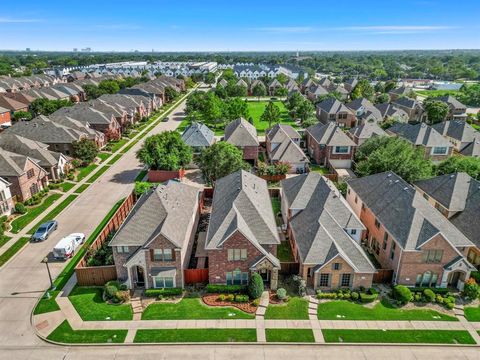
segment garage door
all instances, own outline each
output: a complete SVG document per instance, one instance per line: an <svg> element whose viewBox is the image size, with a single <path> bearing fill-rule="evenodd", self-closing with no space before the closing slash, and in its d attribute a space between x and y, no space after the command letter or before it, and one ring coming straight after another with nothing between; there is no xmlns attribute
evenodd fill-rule
<svg viewBox="0 0 480 360"><path fill-rule="evenodd" d="M353 162L349 159L345 160L330 160L330 164L335 168L351 168L351 163Z"/></svg>

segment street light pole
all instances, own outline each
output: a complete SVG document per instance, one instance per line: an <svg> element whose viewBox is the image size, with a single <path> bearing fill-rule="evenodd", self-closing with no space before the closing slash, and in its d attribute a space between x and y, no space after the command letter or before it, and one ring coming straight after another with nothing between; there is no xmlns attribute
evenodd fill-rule
<svg viewBox="0 0 480 360"><path fill-rule="evenodd" d="M48 257L46 257L41 261L46 264L46 266L50 282L50 287L53 291L54 287L54 286L51 275L48 263Z"/></svg>

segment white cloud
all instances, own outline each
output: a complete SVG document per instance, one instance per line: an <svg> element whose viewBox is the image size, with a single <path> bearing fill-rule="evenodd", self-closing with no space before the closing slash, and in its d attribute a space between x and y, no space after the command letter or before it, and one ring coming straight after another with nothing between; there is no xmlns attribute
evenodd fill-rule
<svg viewBox="0 0 480 360"><path fill-rule="evenodd" d="M30 23L41 22L44 20L38 19L28 19L10 18L6 18L0 17L0 24L3 23Z"/></svg>
<svg viewBox="0 0 480 360"><path fill-rule="evenodd" d="M385 26L353 26L337 28L339 30L367 31L375 32L390 33L401 33L422 32L426 32L446 30L456 29L458 27L450 26L412 25L401 26L393 25L387 25Z"/></svg>

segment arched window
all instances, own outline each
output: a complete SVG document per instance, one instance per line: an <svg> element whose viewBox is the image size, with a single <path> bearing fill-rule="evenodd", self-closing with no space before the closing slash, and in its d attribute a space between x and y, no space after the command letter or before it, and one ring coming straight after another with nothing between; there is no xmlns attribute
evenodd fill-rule
<svg viewBox="0 0 480 360"><path fill-rule="evenodd" d="M436 287L437 282L438 278L438 275L429 271L427 271L422 274L418 274L416 280L416 286L427 287Z"/></svg>

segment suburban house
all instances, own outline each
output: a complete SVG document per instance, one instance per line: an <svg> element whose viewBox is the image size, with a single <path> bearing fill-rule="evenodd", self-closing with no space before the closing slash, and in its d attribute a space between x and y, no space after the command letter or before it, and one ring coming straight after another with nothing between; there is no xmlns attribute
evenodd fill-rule
<svg viewBox="0 0 480 360"><path fill-rule="evenodd" d="M4 179L0 177L0 216L9 216L13 213L14 209L14 203L10 189L11 184L7 181Z"/></svg>
<svg viewBox="0 0 480 360"><path fill-rule="evenodd" d="M480 224L478 220L480 213L480 182L472 178L466 173L456 173L443 175L429 179L417 181L413 184L418 193L422 195L426 200L442 214L476 246L469 249L467 256L468 261L480 270Z"/></svg>
<svg viewBox="0 0 480 360"><path fill-rule="evenodd" d="M280 268L280 263L276 256L277 248L280 242L266 181L248 172L240 170L216 181L213 199L212 210L206 238L205 247L208 256L209 272L209 282L213 284L247 284L251 273L255 272L261 275L266 285L275 290L278 284L278 272Z"/></svg>
<svg viewBox="0 0 480 360"><path fill-rule="evenodd" d="M316 115L318 119L321 123L326 124L330 122L334 122L339 125L337 126L350 128L356 125L356 117L355 112L338 100L334 98L329 98L321 102L316 105Z"/></svg>
<svg viewBox="0 0 480 360"><path fill-rule="evenodd" d="M469 156L479 156L478 151L474 151L474 143L480 140L480 133L477 131L469 124L465 121L459 120L449 120L451 121L446 121L432 125L432 127L441 134L449 141L452 143L455 150L460 153Z"/></svg>
<svg viewBox="0 0 480 360"><path fill-rule="evenodd" d="M76 131L81 133L83 137L85 137L95 143L99 149L103 148L106 144L107 141L105 135L101 132L92 129L88 123L84 123L66 116L58 116L49 119L57 124Z"/></svg>
<svg viewBox="0 0 480 360"><path fill-rule="evenodd" d="M445 95L447 96L442 96L434 99L446 103L449 107L449 112L446 118L446 120L458 120L465 121L467 118L467 106L463 104L454 97L450 95Z"/></svg>
<svg viewBox="0 0 480 360"><path fill-rule="evenodd" d="M366 229L358 217L352 210L339 192L331 182L317 173L309 173L282 180L281 185L281 201L282 215L286 224L290 244L295 261L299 263L299 274L306 282L308 287L312 285L314 289L329 290L340 288L357 288L361 286L367 288L371 287L374 274L376 270L360 245L361 234Z"/></svg>
<svg viewBox="0 0 480 360"><path fill-rule="evenodd" d="M381 123L383 119L382 115L379 109L376 108L368 99L364 98L358 98L346 104L346 106L354 112L356 117L359 124L363 124L368 122L372 122Z"/></svg>
<svg viewBox="0 0 480 360"><path fill-rule="evenodd" d="M356 78L351 78L353 79L349 79L344 82L344 88L350 93L354 90L358 83L358 79Z"/></svg>
<svg viewBox="0 0 480 360"><path fill-rule="evenodd" d="M286 163L290 164L290 174L307 172L309 160L303 151L300 147L301 136L292 126L283 124L277 124L266 131L266 148L269 160L272 164L279 163Z"/></svg>
<svg viewBox="0 0 480 360"><path fill-rule="evenodd" d="M362 145L365 141L374 136L388 136L386 132L375 122L367 122L362 125L357 126L353 128L351 128L347 134L358 146Z"/></svg>
<svg viewBox="0 0 480 360"><path fill-rule="evenodd" d="M225 141L234 145L238 148L243 151L243 159L254 163L256 163L258 159L258 151L259 143L255 126L251 124L243 118L239 118L231 122L225 127L225 131L224 140Z"/></svg>
<svg viewBox="0 0 480 360"><path fill-rule="evenodd" d="M182 140L189 146L193 148L194 152L199 152L204 149L212 145L215 141L215 136L213 131L208 128L205 124L196 122L192 122L185 130L182 135Z"/></svg>
<svg viewBox="0 0 480 360"><path fill-rule="evenodd" d="M393 283L409 286L434 287L455 287L462 291L464 283L475 269L468 261L466 257L469 251L474 245L467 237L430 205L426 199L409 184L393 172L385 172L347 181L347 201L368 230L363 235L364 245L381 265L383 269L390 269L392 273Z"/></svg>
<svg viewBox="0 0 480 360"><path fill-rule="evenodd" d="M390 97L391 101L395 101L400 98L403 97L408 97L408 95L412 93L412 89L404 86L401 86L401 87L393 89L388 93Z"/></svg>
<svg viewBox="0 0 480 360"><path fill-rule="evenodd" d="M309 100L315 103L322 96L328 95L329 91L322 86L317 84L313 84L305 90L305 94Z"/></svg>
<svg viewBox="0 0 480 360"><path fill-rule="evenodd" d="M11 115L10 110L2 107L0 107L0 127L6 127L11 126Z"/></svg>
<svg viewBox="0 0 480 360"><path fill-rule="evenodd" d="M409 116L404 110L400 109L393 105L389 103L384 103L380 104L376 104L375 107L379 110L383 120L385 121L391 119L393 119L398 122L408 122L409 120Z"/></svg>
<svg viewBox="0 0 480 360"><path fill-rule="evenodd" d="M16 197L17 201L23 201L27 200L49 185L46 171L38 165L37 161L26 156L0 149L0 177L11 184L10 187L11 194Z"/></svg>
<svg viewBox="0 0 480 360"><path fill-rule="evenodd" d="M347 169L351 168L354 153L357 145L345 134L339 126L332 122L327 124L318 124L308 127L305 132L306 140L306 146L310 155L316 164L333 168L340 168Z"/></svg>
<svg viewBox="0 0 480 360"><path fill-rule="evenodd" d="M284 86L276 79L274 79L269 83L268 88L268 93L270 96L274 96L279 89L284 88Z"/></svg>
<svg viewBox="0 0 480 360"><path fill-rule="evenodd" d="M10 111L11 115L18 111L28 111L28 105L18 101L9 97L0 95L0 107L7 109Z"/></svg>
<svg viewBox="0 0 480 360"><path fill-rule="evenodd" d="M188 268L201 208L201 191L197 188L177 182L170 181L165 185L159 185L141 196L109 244L113 250L113 256L118 280L126 284L129 289L147 288L161 288L184 287L184 269Z"/></svg>
<svg viewBox="0 0 480 360"><path fill-rule="evenodd" d="M451 156L453 151L453 147L451 143L442 136L438 131L424 123L413 124L403 123L397 123L386 130L388 134L401 137L413 144L415 146L424 148L425 158L429 158L434 162L439 162L444 160Z"/></svg>
<svg viewBox="0 0 480 360"><path fill-rule="evenodd" d="M271 128L266 130L265 138L266 142L266 147L268 154L272 151L286 139L288 138L292 140L296 144L300 146L302 137L291 125L281 124L276 124Z"/></svg>
<svg viewBox="0 0 480 360"><path fill-rule="evenodd" d="M424 111L423 107L420 103L413 99L406 97L401 97L395 100L392 100L392 104L398 108L406 112L408 116L409 121L416 122L424 121L426 117L426 113Z"/></svg>

